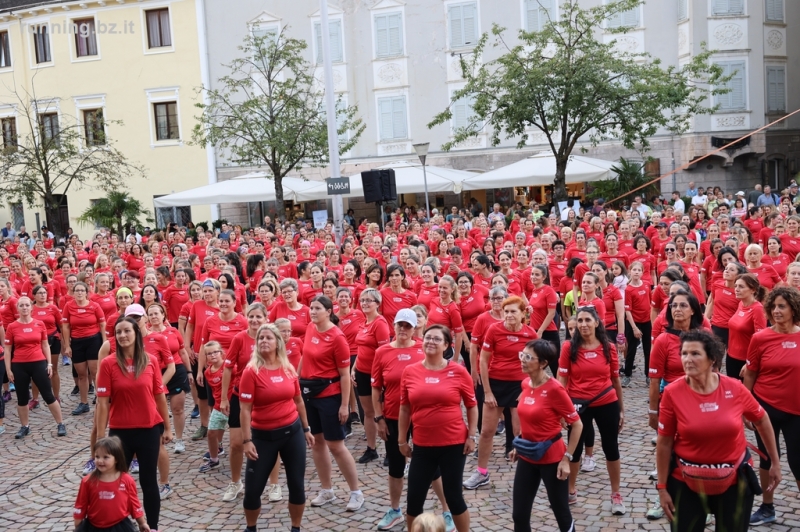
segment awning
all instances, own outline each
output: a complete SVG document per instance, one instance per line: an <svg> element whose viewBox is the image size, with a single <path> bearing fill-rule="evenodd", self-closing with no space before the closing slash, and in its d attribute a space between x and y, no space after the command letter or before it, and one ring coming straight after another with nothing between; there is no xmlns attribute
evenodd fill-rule
<svg viewBox="0 0 800 532"><path fill-rule="evenodd" d="M255 172L236 177L231 179L204 186L155 198L154 203L156 207L161 207L251 202L270 201L275 201L275 190L273 178L267 178L265 173ZM320 186L325 192L325 184L318 181L308 181L294 177L284 177L282 181L284 192L284 199L297 202L310 201L318 198Z"/></svg>
<svg viewBox="0 0 800 532"><path fill-rule="evenodd" d="M467 178L462 182L463 190L475 190L529 186L545 186L553 184L556 171L556 161L553 153L541 153L503 167ZM566 173L566 184L610 179L613 175L611 168L615 162L574 155L569 158Z"/></svg>

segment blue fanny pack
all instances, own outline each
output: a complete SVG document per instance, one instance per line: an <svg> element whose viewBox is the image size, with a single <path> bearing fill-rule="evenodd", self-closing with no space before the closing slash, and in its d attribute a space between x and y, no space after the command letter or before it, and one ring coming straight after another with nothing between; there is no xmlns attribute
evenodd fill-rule
<svg viewBox="0 0 800 532"><path fill-rule="evenodd" d="M556 442L562 438L561 433L548 440L540 442L533 442L516 436L513 441L513 445L519 456L531 461L540 461L552 444Z"/></svg>

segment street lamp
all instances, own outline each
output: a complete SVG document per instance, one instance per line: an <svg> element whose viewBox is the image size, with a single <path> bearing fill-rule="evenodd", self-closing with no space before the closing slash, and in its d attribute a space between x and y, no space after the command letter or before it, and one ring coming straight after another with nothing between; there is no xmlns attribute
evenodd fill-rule
<svg viewBox="0 0 800 532"><path fill-rule="evenodd" d="M423 168L426 208L426 218L430 219L431 212L430 208L428 192L426 168L426 160L430 144L430 142L415 144L413 146L419 158Z"/></svg>

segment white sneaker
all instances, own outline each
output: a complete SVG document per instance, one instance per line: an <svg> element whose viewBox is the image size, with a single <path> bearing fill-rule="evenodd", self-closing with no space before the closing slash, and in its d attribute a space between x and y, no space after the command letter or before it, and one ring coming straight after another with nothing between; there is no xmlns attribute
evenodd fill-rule
<svg viewBox="0 0 800 532"><path fill-rule="evenodd" d="M358 510L363 506L364 502L364 498L363 493L359 492L351 492L350 499L346 507L347 511L354 512Z"/></svg>
<svg viewBox="0 0 800 532"><path fill-rule="evenodd" d="M581 466L581 471L586 472L590 472L594 471L596 467L596 463L593 457L588 455L584 457L583 462Z"/></svg>
<svg viewBox="0 0 800 532"><path fill-rule="evenodd" d="M174 451L175 454L181 454L185 452L185 445L183 441L184 440L175 440Z"/></svg>
<svg viewBox="0 0 800 532"><path fill-rule="evenodd" d="M337 500L337 498L332 490L324 490L324 489L319 492L318 496L311 500L311 506L315 507L319 507L331 502Z"/></svg>
<svg viewBox="0 0 800 532"><path fill-rule="evenodd" d="M623 498L619 492L616 492L611 494L611 510L613 515L624 515L627 511Z"/></svg>
<svg viewBox="0 0 800 532"><path fill-rule="evenodd" d="M655 481L658 479L658 473L657 469L650 472L649 473L649 479Z"/></svg>
<svg viewBox="0 0 800 532"><path fill-rule="evenodd" d="M268 487L269 499L270 502L278 502L283 499L281 486L277 484L273 484Z"/></svg>
<svg viewBox="0 0 800 532"><path fill-rule="evenodd" d="M237 483L230 482L223 496L223 501L227 502L234 501L237 497L243 490L243 485L241 481Z"/></svg>

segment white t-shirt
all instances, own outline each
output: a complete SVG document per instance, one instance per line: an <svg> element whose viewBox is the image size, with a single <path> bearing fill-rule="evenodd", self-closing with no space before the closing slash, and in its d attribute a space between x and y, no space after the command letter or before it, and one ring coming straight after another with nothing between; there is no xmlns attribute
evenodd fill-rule
<svg viewBox="0 0 800 532"><path fill-rule="evenodd" d="M707 196L705 195L701 195L697 194L699 195L693 197L691 203L696 206L699 205L705 205L707 202Z"/></svg>

